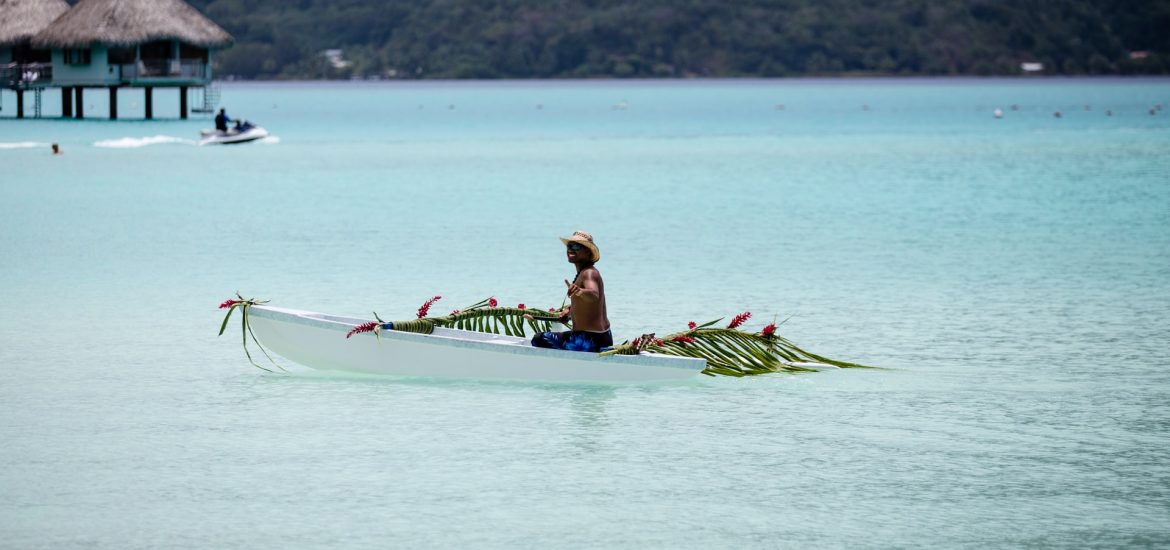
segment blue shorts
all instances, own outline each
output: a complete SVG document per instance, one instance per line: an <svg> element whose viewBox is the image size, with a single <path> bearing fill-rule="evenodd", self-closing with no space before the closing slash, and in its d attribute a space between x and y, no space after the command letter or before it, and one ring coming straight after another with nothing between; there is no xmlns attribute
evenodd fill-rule
<svg viewBox="0 0 1170 550"><path fill-rule="evenodd" d="M596 353L600 352L602 348L613 346L612 332L608 331L601 333L583 331L545 332L535 335L531 342L534 347Z"/></svg>

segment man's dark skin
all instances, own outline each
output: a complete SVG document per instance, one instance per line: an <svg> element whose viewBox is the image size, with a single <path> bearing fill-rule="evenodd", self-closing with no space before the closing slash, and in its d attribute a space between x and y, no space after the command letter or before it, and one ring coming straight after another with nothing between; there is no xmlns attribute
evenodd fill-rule
<svg viewBox="0 0 1170 550"><path fill-rule="evenodd" d="M571 301L571 306L560 312L562 319L567 320L571 315L573 331L604 332L610 329L610 323L608 319L604 291L604 283L599 272L594 266L591 250L578 244L570 242L566 249L567 260L576 266L577 274L573 282L566 280L567 294ZM529 315L524 316L531 319Z"/></svg>
<svg viewBox="0 0 1170 550"><path fill-rule="evenodd" d="M571 302L570 312L574 331L604 332L610 329L610 323L608 319L604 291L604 283L599 272L594 266L591 250L579 245L575 251L574 243L570 242L566 250L567 260L576 266L577 276L573 282L565 281Z"/></svg>

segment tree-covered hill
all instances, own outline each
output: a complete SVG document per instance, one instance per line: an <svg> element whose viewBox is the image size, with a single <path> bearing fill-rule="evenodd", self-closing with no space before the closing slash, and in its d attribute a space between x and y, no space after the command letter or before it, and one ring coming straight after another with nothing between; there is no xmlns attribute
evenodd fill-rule
<svg viewBox="0 0 1170 550"><path fill-rule="evenodd" d="M1170 0L413 0L191 0L193 5L236 36L236 46L217 55L218 74L250 78L513 78L864 75L1020 75L1022 62L1042 62L1045 74L1164 74L1170 71ZM324 50L341 49L341 57L327 58Z"/></svg>

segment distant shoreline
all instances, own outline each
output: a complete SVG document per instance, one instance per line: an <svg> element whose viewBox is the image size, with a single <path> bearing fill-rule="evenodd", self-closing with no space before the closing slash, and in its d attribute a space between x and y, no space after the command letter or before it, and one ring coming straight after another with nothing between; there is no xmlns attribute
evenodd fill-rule
<svg viewBox="0 0 1170 550"><path fill-rule="evenodd" d="M551 78L513 79L389 79L374 80L354 79L253 79L215 80L213 85L224 86L244 86L282 84L311 87L348 86L425 86L439 84L446 86L474 85L478 86L495 84L501 87L538 85L561 86L631 84L673 86L677 85L758 84L762 85L780 83L805 84L846 84L867 83L871 84L940 83L950 82L965 84L1051 84L1055 85L1073 82L1125 83L1130 82L1170 82L1170 75L1141 75L1053 76L817 76L803 77L713 77L691 78Z"/></svg>

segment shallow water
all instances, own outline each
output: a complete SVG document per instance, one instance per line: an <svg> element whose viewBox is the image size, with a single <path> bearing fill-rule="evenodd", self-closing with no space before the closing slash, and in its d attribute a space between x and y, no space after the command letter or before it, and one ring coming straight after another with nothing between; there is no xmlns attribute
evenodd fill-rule
<svg viewBox="0 0 1170 550"><path fill-rule="evenodd" d="M1170 102L1170 80L835 80L224 85L224 105L275 134L268 142L236 147L195 147L207 119L109 122L91 93L85 121L0 120L0 288L6 289L0 333L0 538L6 547L466 546L711 547L1165 546L1170 540L1170 201L1170 113L1148 110ZM791 316L780 332L816 352L885 369L695 381L666 386L570 386L386 379L317 373L291 365L292 375L268 375L249 366L234 337L216 338L220 303L235 291L302 309L405 319L429 296L443 294L437 312L494 295L506 304L559 305L568 269L557 237L582 227L597 236L617 339L752 310L754 328ZM140 115L130 90L120 95L122 117ZM171 100L159 92L155 109L166 118Z"/></svg>

